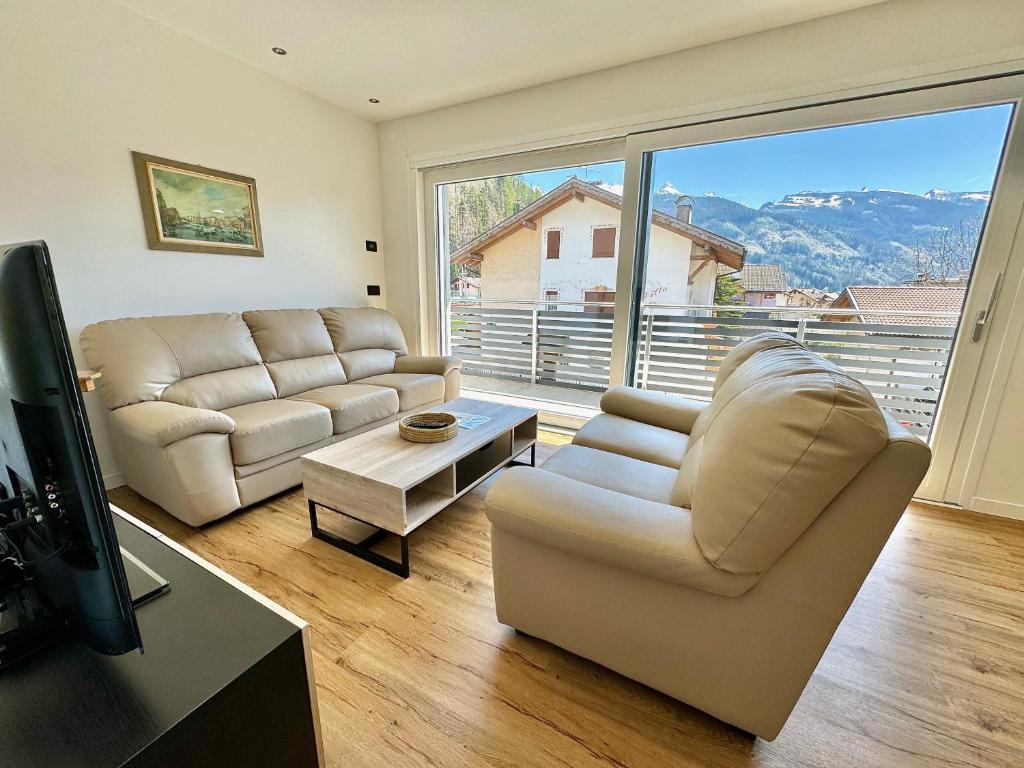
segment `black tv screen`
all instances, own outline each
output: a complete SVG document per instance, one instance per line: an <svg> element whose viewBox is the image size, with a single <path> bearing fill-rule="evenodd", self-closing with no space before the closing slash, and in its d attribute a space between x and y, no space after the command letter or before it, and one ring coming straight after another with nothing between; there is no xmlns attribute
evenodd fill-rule
<svg viewBox="0 0 1024 768"><path fill-rule="evenodd" d="M141 639L75 369L46 244L39 241L0 247L0 494L7 512L8 532L4 541L22 560L40 594L57 611L67 615L69 627L92 648L105 654L118 654L141 648ZM20 503L22 512L12 512Z"/></svg>

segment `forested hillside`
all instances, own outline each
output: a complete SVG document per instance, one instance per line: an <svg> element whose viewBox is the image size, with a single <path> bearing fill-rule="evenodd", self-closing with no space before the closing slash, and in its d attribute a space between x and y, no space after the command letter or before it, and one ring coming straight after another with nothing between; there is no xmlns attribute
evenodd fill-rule
<svg viewBox="0 0 1024 768"><path fill-rule="evenodd" d="M447 190L450 252L455 250L519 211L544 194L540 188L529 184L519 175L498 177L449 185Z"/></svg>

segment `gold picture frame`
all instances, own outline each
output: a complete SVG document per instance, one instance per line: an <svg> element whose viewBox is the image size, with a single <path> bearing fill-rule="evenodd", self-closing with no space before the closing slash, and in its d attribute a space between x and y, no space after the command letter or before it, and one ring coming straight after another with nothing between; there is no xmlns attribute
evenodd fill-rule
<svg viewBox="0 0 1024 768"><path fill-rule="evenodd" d="M263 249L255 179L248 177L133 151L132 155L149 249L263 257Z"/></svg>

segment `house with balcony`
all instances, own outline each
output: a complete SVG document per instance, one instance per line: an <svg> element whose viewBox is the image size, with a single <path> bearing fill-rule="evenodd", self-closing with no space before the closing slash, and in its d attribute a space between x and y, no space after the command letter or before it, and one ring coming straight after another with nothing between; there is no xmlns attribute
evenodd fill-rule
<svg viewBox="0 0 1024 768"><path fill-rule="evenodd" d="M609 189L573 177L451 254L452 263L480 271L480 298L486 301L535 301L552 308L611 312L610 302L614 303L622 197ZM747 248L691 222L692 202L688 196L679 197L674 216L660 211L653 212L644 300L667 304L713 304L716 278L720 271L734 272L743 268Z"/></svg>

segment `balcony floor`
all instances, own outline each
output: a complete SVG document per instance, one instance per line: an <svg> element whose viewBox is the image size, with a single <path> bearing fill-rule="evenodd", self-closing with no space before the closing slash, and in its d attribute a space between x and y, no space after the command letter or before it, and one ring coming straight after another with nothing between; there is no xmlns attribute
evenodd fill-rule
<svg viewBox="0 0 1024 768"><path fill-rule="evenodd" d="M598 411L601 392L529 383L525 381L468 374L464 374L461 379L463 392L470 397L481 395L492 395L501 401L527 405L542 411L588 418ZM480 399L493 399L485 396Z"/></svg>

